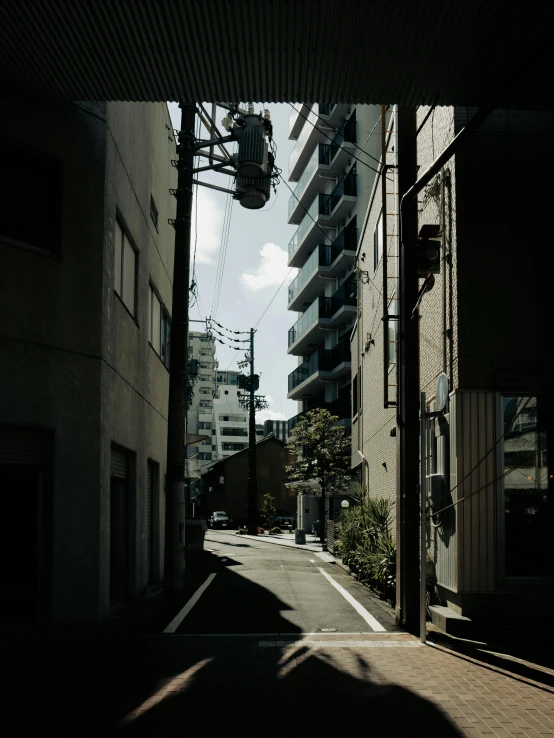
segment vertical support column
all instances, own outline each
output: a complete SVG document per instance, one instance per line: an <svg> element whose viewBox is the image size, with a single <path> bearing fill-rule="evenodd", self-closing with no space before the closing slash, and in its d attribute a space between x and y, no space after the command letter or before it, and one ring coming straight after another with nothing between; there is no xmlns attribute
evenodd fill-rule
<svg viewBox="0 0 554 738"><path fill-rule="evenodd" d="M397 477L397 571L396 612L397 622L411 632L417 633L419 624L419 501L418 497L419 469L419 346L418 317L410 318L417 300L418 288L415 245L417 236L417 198L402 199L416 181L417 167L416 126L415 107L398 106L398 178L400 205L401 234L399 268L399 333L398 350Z"/></svg>
<svg viewBox="0 0 554 738"><path fill-rule="evenodd" d="M253 535L257 535L257 471L256 467L257 463L255 423L255 385L254 362L254 329L252 328L250 332L250 373L249 396L249 437L248 460L247 503L247 522L248 532Z"/></svg>
<svg viewBox="0 0 554 738"><path fill-rule="evenodd" d="M193 149L196 106L192 103L181 103L182 113L178 149L178 185L176 193L177 206L175 222L175 245L173 279L172 316L170 339L170 371L168 413L166 514L165 579L176 593L183 589L184 569L185 487L185 453L188 369L190 258L193 170Z"/></svg>
<svg viewBox="0 0 554 738"><path fill-rule="evenodd" d="M422 392L420 396L420 509L420 639L422 643L426 643L426 595L427 591L426 584L426 512L427 448L426 423L426 393Z"/></svg>

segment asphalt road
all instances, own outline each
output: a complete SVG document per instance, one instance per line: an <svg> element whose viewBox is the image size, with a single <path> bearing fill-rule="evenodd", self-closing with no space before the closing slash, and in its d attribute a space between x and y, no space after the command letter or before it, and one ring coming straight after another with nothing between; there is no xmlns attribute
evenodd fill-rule
<svg viewBox="0 0 554 738"><path fill-rule="evenodd" d="M351 633L368 633L397 630L389 610L337 566L323 561L315 553L241 538L233 532L208 531L204 546L211 552L204 560L204 569L197 578L198 588L186 607L186 615L174 632L184 634L293 634L328 632Z"/></svg>

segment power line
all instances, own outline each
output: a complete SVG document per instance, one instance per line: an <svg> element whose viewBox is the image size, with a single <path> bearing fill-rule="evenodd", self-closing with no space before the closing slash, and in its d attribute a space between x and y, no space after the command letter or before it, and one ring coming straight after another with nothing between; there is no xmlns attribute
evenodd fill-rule
<svg viewBox="0 0 554 738"><path fill-rule="evenodd" d="M488 457L505 437L507 430L502 434L486 453L473 467L453 488L448 491L447 495L443 495L439 500L445 500L449 494L450 495L467 480ZM520 409L516 415L511 419L512 425L525 409L532 398L528 397L524 405ZM474 492L453 504L456 504L472 496L475 492ZM431 515L435 515L452 506L453 505L449 505L433 514ZM477 490L477 492L487 487L491 484L499 480L492 480L494 481ZM515 469L519 467L514 467Z"/></svg>
<svg viewBox="0 0 554 738"><path fill-rule="evenodd" d="M289 276L293 268L292 266L289 271L278 288L273 296L262 314L257 322L254 327L256 328L259 324L263 318L269 308L277 295L285 283Z"/></svg>
<svg viewBox="0 0 554 738"><path fill-rule="evenodd" d="M309 118L299 111L297 111L300 116L310 124L314 128L319 131L333 144L333 139L327 134L310 121ZM380 164L380 160L370 154L360 147L354 142L352 142L354 146L358 149L365 155L377 162L377 164ZM369 164L354 156L353 158L376 173L381 175L381 171L376 169ZM320 116L316 114L316 117L323 122L326 123ZM297 110L292 103L287 103L295 110ZM336 133L340 132L330 127Z"/></svg>

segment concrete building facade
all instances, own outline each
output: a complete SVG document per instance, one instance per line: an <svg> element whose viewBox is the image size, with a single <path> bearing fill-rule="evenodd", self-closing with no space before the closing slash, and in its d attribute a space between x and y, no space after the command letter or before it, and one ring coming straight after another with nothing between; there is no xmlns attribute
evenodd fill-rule
<svg viewBox="0 0 554 738"><path fill-rule="evenodd" d="M326 406L350 431L350 336L356 316L356 278L354 268L359 229L363 221L377 169L378 152L370 135L378 120L379 106L294 105L290 118L289 138L297 140L289 161L289 180L295 184L289 200L289 223L299 225L289 244L289 266L299 269L289 287L288 309L298 314L288 334L288 353L298 357L298 367L288 376L288 398L299 402L299 412ZM288 422L291 431L299 418L295 416Z"/></svg>
<svg viewBox="0 0 554 738"><path fill-rule="evenodd" d="M201 445L187 447L187 469L186 473L188 482L191 487L191 497L195 496L198 480L200 479L202 466L212 461L213 400L216 388L215 379L215 371L217 364L215 356L215 343L213 337L205 332L189 331L189 368L195 371L194 379L191 383L189 402L187 414L187 433L209 436Z"/></svg>
<svg viewBox="0 0 554 738"><path fill-rule="evenodd" d="M551 113L497 110L418 196L418 233L425 226L437 226L440 233L440 269L427 284L413 313L419 321L419 388L427 396L427 411L439 414L426 421L425 492L432 513L428 522L427 564L429 595L434 606L447 608L440 617L490 618L546 615L554 611L554 559L548 533L554 520L554 474L549 456L553 433L551 388L554 350L546 337L553 312L544 265L548 262L548 247L536 234L528 213L546 212L554 194L551 177L542 175L552 163L554 119ZM356 261L361 273L356 330L352 334L353 429L352 464L373 496L397 500L397 433L396 416L398 283L398 186L396 170L387 170L386 207L382 207L381 187L376 185L360 238ZM421 108L417 112L417 165L424 172L460 131L474 111L458 108ZM396 164L396 110L387 123L387 164ZM518 173L530 167L538 175L533 187L516 186ZM447 388L446 405L440 396L439 376Z"/></svg>
<svg viewBox="0 0 554 738"><path fill-rule="evenodd" d="M2 536L2 608L6 618L30 628L101 620L115 606L160 580L163 574L164 475L166 454L168 382L168 329L172 302L173 230L168 223L176 208L168 189L177 185L171 162L176 150L166 104L76 103L4 90L0 131L3 206L0 221L0 270L5 278L0 297L0 487L7 492L3 513L10 522Z"/></svg>

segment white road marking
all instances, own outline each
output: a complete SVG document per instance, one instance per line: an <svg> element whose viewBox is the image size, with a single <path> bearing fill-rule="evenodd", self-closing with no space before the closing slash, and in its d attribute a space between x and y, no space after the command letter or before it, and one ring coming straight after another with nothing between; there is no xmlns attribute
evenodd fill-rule
<svg viewBox="0 0 554 738"><path fill-rule="evenodd" d="M358 613L368 624L374 631L380 632L384 632L385 628L349 593L329 575L321 568L317 567L319 571L346 600L351 604Z"/></svg>
<svg viewBox="0 0 554 738"><path fill-rule="evenodd" d="M211 583L217 574L212 572L207 579L198 589L182 609L169 624L164 630L163 633L174 633L191 610L198 601L203 593Z"/></svg>
<svg viewBox="0 0 554 738"><path fill-rule="evenodd" d="M315 560L311 559L310 560L309 559L310 563L315 563Z"/></svg>
<svg viewBox="0 0 554 738"><path fill-rule="evenodd" d="M330 554L326 552L323 552L319 553L314 554L319 558L325 562L330 563L335 563L335 557Z"/></svg>

